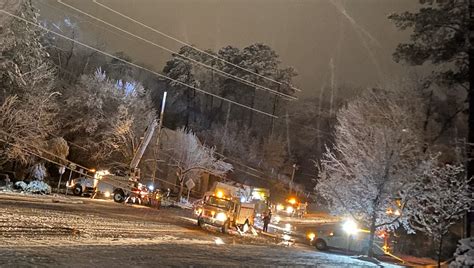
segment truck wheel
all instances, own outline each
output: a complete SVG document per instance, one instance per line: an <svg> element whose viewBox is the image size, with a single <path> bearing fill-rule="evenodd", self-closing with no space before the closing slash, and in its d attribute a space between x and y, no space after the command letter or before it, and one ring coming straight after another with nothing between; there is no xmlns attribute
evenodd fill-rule
<svg viewBox="0 0 474 268"><path fill-rule="evenodd" d="M222 233L226 234L228 231L230 223L229 221L226 221L222 227L221 229Z"/></svg>
<svg viewBox="0 0 474 268"><path fill-rule="evenodd" d="M72 191L75 196L81 196L82 192L82 188L81 185L75 185Z"/></svg>
<svg viewBox="0 0 474 268"><path fill-rule="evenodd" d="M125 195L123 191L121 190L116 190L114 193L113 198L115 202L120 203L124 201L125 197Z"/></svg>
<svg viewBox="0 0 474 268"><path fill-rule="evenodd" d="M322 251L327 250L327 245L325 241L321 239L317 239L315 242L315 246L317 249Z"/></svg>

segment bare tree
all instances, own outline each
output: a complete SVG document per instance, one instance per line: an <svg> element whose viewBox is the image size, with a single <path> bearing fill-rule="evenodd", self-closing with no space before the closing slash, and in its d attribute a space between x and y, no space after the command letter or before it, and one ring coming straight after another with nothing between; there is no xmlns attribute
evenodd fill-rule
<svg viewBox="0 0 474 268"><path fill-rule="evenodd" d="M375 230L382 228L395 228L401 225L410 228L403 211L412 191L412 180L420 170L419 164L423 158L422 149L423 145L421 133L420 119L422 108L421 101L414 91L401 89L391 90L374 89L367 92L348 104L346 108L342 108L338 113L334 147L327 150L322 159L321 166L320 180L316 188L329 203L337 214L349 216L370 229L370 236L367 255L372 256L373 252L372 248Z"/></svg>
<svg viewBox="0 0 474 268"><path fill-rule="evenodd" d="M164 151L169 154L172 160L172 165L176 167L177 169L176 173L178 178L179 186L178 201L181 198L183 191L185 180L188 179L198 180L203 172L206 172L218 176L224 176L225 174L233 169L232 165L216 158L214 148L209 148L201 144L196 135L192 131L181 128L174 133L175 135L172 139L163 143Z"/></svg>

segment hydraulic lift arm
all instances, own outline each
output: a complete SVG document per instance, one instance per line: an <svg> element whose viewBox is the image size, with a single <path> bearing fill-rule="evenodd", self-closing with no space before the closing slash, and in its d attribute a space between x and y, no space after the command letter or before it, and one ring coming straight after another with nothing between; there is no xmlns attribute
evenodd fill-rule
<svg viewBox="0 0 474 268"><path fill-rule="evenodd" d="M138 177L137 170L138 164L139 164L142 157L147 147L150 142L158 123L156 119L153 119L153 120L147 128L144 136L138 148L134 154L134 156L130 164L130 170L134 178Z"/></svg>

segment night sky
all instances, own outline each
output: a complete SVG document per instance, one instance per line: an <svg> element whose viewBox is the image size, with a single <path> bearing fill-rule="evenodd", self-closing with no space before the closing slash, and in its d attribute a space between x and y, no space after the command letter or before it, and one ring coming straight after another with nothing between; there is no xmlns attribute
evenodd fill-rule
<svg viewBox="0 0 474 268"><path fill-rule="evenodd" d="M387 18L389 13L414 10L420 6L417 0L359 0L355 1L327 0L135 0L131 1L115 0L97 0L102 3L150 26L204 49L210 48L217 49L227 45L242 47L258 42L269 44L280 55L282 64L295 67L299 74L295 82L296 86L303 90L300 97L316 95L323 85L330 85L332 58L333 64L335 86L342 85L360 87L374 86L384 81L404 74L404 67L392 61L392 53L399 42L407 40L409 32L399 32ZM124 51L135 61L151 66L160 71L165 61L171 57L169 53L129 36L70 9L54 0L39 0L38 6L44 19L60 20L67 16L80 21L81 40L110 52ZM116 15L89 0L64 0L64 2L161 45L177 50L181 45Z"/></svg>

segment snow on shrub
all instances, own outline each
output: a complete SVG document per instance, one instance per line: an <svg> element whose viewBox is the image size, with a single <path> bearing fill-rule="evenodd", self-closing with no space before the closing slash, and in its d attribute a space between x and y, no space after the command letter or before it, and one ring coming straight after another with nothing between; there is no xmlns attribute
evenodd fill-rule
<svg viewBox="0 0 474 268"><path fill-rule="evenodd" d="M23 190L21 191L25 191L27 187L27 184L26 183L22 181L19 181L15 183L15 187L18 189Z"/></svg>
<svg viewBox="0 0 474 268"><path fill-rule="evenodd" d="M42 181L33 181L28 184L23 181L19 181L14 184L16 188L25 192L39 194L50 194L51 192L51 188L49 185Z"/></svg>
<svg viewBox="0 0 474 268"><path fill-rule="evenodd" d="M42 181L33 181L29 183L25 190L26 191L31 193L46 194L50 194L51 192L51 188L49 185Z"/></svg>
<svg viewBox="0 0 474 268"><path fill-rule="evenodd" d="M451 268L455 268L474 267L474 237L462 239L458 242L458 246L454 255L454 261L448 266Z"/></svg>

